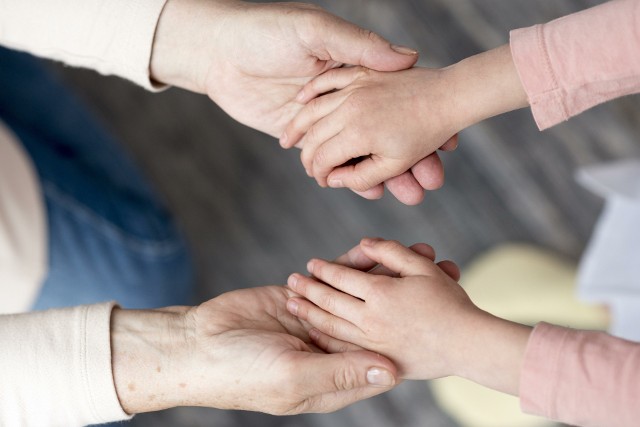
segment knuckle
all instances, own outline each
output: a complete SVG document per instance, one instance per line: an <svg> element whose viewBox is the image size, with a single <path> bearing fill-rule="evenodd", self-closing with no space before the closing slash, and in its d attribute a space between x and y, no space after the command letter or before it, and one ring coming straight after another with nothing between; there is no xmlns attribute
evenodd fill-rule
<svg viewBox="0 0 640 427"><path fill-rule="evenodd" d="M306 133L305 140L305 147L307 144L313 146L319 142L319 138L320 138L318 127L314 125L309 128Z"/></svg>
<svg viewBox="0 0 640 427"><path fill-rule="evenodd" d="M352 188L356 190L357 191L366 191L370 189L374 186L371 182L370 179L362 174L357 174L353 176L352 181Z"/></svg>
<svg viewBox="0 0 640 427"><path fill-rule="evenodd" d="M277 415L286 415L286 416L302 414L314 411L315 407L314 398L307 398L299 402L290 409L285 413Z"/></svg>
<svg viewBox="0 0 640 427"><path fill-rule="evenodd" d="M339 342L335 344L335 352L340 353L344 353L349 351L350 349L349 345L347 343L343 342Z"/></svg>
<svg viewBox="0 0 640 427"><path fill-rule="evenodd" d="M363 28L359 28L359 32L361 37L370 41L375 42L379 41L380 37L374 32L368 29Z"/></svg>
<svg viewBox="0 0 640 427"><path fill-rule="evenodd" d="M334 377L334 385L336 390L341 391L351 390L357 387L359 383L358 380L358 371L352 366L348 365L340 368L335 372Z"/></svg>
<svg viewBox="0 0 640 427"><path fill-rule="evenodd" d="M397 240L386 240L379 242L381 246L382 246L384 250L395 251L399 250L402 246L403 247L401 243Z"/></svg>
<svg viewBox="0 0 640 427"><path fill-rule="evenodd" d="M314 168L323 168L327 165L328 159L328 155L326 151L326 148L322 147L321 147L314 153L313 164Z"/></svg>
<svg viewBox="0 0 640 427"><path fill-rule="evenodd" d="M319 296L319 304L321 308L330 313L334 313L335 312L336 304L336 299L334 295L330 293L325 293Z"/></svg>
<svg viewBox="0 0 640 427"><path fill-rule="evenodd" d="M322 110L322 105L321 104L324 98L316 98L314 99L308 103L305 109L312 117L315 117L319 115L321 110ZM315 94L319 90L315 87L313 87L314 91ZM318 83L314 82L317 87Z"/></svg>
<svg viewBox="0 0 640 427"><path fill-rule="evenodd" d="M332 319L327 319L329 320L324 320L322 324L322 331L327 335L334 338L338 330L337 326L334 320Z"/></svg>
<svg viewBox="0 0 640 427"><path fill-rule="evenodd" d="M345 282L346 278L346 272L344 269L340 268L335 268L331 271L329 279L333 285L339 285Z"/></svg>

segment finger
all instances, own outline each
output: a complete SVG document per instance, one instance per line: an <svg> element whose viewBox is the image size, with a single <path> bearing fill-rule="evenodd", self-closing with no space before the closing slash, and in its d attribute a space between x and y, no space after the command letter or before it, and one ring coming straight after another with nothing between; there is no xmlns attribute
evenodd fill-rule
<svg viewBox="0 0 640 427"><path fill-rule="evenodd" d="M322 350L328 353L341 353L351 351L363 350L363 347L348 342L339 340L328 335L313 327L308 333L310 338L315 345Z"/></svg>
<svg viewBox="0 0 640 427"><path fill-rule="evenodd" d="M392 277L397 277L398 275L387 268L378 264L370 258L365 255L360 245L353 248L343 255L337 258L334 263L339 264L362 271L365 271L377 275L384 275ZM417 253L434 261L436 256L435 251L432 246L424 243L418 243L411 246L410 249Z"/></svg>
<svg viewBox="0 0 640 427"><path fill-rule="evenodd" d="M444 168L438 153L433 153L420 161L411 168L412 173L423 189L428 190L435 190L441 187L444 183Z"/></svg>
<svg viewBox="0 0 640 427"><path fill-rule="evenodd" d="M359 319L364 303L360 300L308 277L295 273L289 277L287 284L290 288L300 295L306 298L320 308L332 314L353 322Z"/></svg>
<svg viewBox="0 0 640 427"><path fill-rule="evenodd" d="M355 269L362 271L367 271L371 269L378 264L365 255L361 248L359 244L352 248L346 253L340 256L334 260L334 263L350 268Z"/></svg>
<svg viewBox="0 0 640 427"><path fill-rule="evenodd" d="M334 168L352 170L356 170L362 161L358 161L358 159L369 154L369 148L365 146L360 146L360 140L348 136L350 132L345 131L329 139L317 132L312 133L315 126L304 136L303 159L303 163L312 173L314 177L322 187L327 185L327 176L332 172ZM366 191L382 183L383 179L377 182L360 188L350 187L348 188L362 192ZM339 123L345 123L339 117L338 111L322 121L332 119ZM334 185L333 188L340 188L345 187L340 185Z"/></svg>
<svg viewBox="0 0 640 427"><path fill-rule="evenodd" d="M318 307L308 300L300 298L291 298L287 301L286 308L290 313L298 318L307 322L312 326L326 334L338 339L360 345L364 339L360 328L347 320L332 314Z"/></svg>
<svg viewBox="0 0 640 427"><path fill-rule="evenodd" d="M435 249L432 246L425 243L417 243L409 247L415 253L432 260L430 261L435 261L436 255Z"/></svg>
<svg viewBox="0 0 640 427"><path fill-rule="evenodd" d="M460 280L461 273L459 267L452 261L448 260L444 260L437 263L438 267L446 273L450 277L457 282Z"/></svg>
<svg viewBox="0 0 640 427"><path fill-rule="evenodd" d="M297 102L304 104L322 94L335 90L339 90L343 89L367 74L367 70L361 67L349 67L347 68L340 68L332 69L315 78L308 83L301 89L296 98Z"/></svg>
<svg viewBox="0 0 640 427"><path fill-rule="evenodd" d="M384 187L383 183L373 187L368 190L360 192L361 191L350 190L360 196L368 200L376 200L381 199L384 195Z"/></svg>
<svg viewBox="0 0 640 427"><path fill-rule="evenodd" d="M411 245L410 249L416 253L433 261L435 258L435 251L430 245L422 243ZM399 274L393 271L384 265L379 264L374 268L367 272L376 275L383 275L391 277L399 277ZM383 240L381 239L377 239L378 241Z"/></svg>
<svg viewBox="0 0 640 427"><path fill-rule="evenodd" d="M313 276L335 288L357 298L364 300L371 287L371 276L363 272L340 265L317 259L311 259L307 265L307 269Z"/></svg>
<svg viewBox="0 0 640 427"><path fill-rule="evenodd" d="M316 57L323 59L329 58L337 62L354 65L359 65L379 71L398 71L412 67L418 59L418 52L409 48L392 45L386 40L371 31L363 29L333 15L326 13L324 25L317 26L311 31L307 31L301 36L311 48Z"/></svg>
<svg viewBox="0 0 640 427"><path fill-rule="evenodd" d="M389 359L369 351L354 351L332 354L300 353L294 370L295 382L308 398L297 412L331 412L363 399L371 397L389 390L400 382L397 369Z"/></svg>
<svg viewBox="0 0 640 427"><path fill-rule="evenodd" d="M346 187L358 191L364 191L405 172L409 167L404 161L385 159L375 156L367 157L353 165L340 166L339 159L344 157L337 157L338 153L344 150L344 145L348 146L350 144L337 145L341 142L329 141L318 149L313 162L313 171L316 179L325 179L331 188L339 188ZM366 153L356 152L360 156L367 155Z"/></svg>
<svg viewBox="0 0 640 427"><path fill-rule="evenodd" d="M433 273L434 264L432 260L424 256L420 255L396 241L384 240L362 239L361 244L363 251L367 256L388 268L402 277L418 275L428 275ZM322 281L327 281L321 278Z"/></svg>
<svg viewBox="0 0 640 427"><path fill-rule="evenodd" d="M313 100L303 107L288 125L280 139L280 144L283 148L287 149L297 145L308 131L319 121L337 109L347 98L344 93L335 93L322 96ZM305 145L301 144L301 148Z"/></svg>
<svg viewBox="0 0 640 427"><path fill-rule="evenodd" d="M445 151L453 151L457 149L458 145L458 134L456 134L452 137L440 147L440 150Z"/></svg>
<svg viewBox="0 0 640 427"><path fill-rule="evenodd" d="M423 188L410 171L407 171L400 175L389 179L385 183L388 190L395 196L397 200L406 205L411 206L417 205L423 201L425 193Z"/></svg>
<svg viewBox="0 0 640 427"><path fill-rule="evenodd" d="M323 147L329 146L332 157L331 161L335 167L354 162L352 160L360 157L360 147L355 143L349 143L345 140L343 130L344 126L342 121L338 112L334 113L320 120L311 127L304 136L302 140L302 145L301 160L306 170L315 178L319 185L326 186L326 175L322 176L315 173L315 160L318 150L323 150Z"/></svg>

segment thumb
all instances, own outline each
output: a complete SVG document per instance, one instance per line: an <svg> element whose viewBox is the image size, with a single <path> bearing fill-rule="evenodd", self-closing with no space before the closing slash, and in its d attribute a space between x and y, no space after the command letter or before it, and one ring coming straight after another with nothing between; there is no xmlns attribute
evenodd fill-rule
<svg viewBox="0 0 640 427"><path fill-rule="evenodd" d="M354 164L340 167L335 169L328 175L327 180L330 187L335 188L347 187L355 191L363 192L389 179L404 173L408 168L403 161L398 161L394 159L385 159L377 157L369 157Z"/></svg>
<svg viewBox="0 0 640 427"><path fill-rule="evenodd" d="M308 364L307 369L303 369L304 377L303 382L314 389L309 389L308 403L311 407L307 408L306 412L328 412L336 410L366 398L388 391L400 382L397 377L397 369L389 359L375 353L362 350L331 354L310 353L304 363Z"/></svg>
<svg viewBox="0 0 640 427"><path fill-rule="evenodd" d="M372 31L360 27L327 12L324 16L324 25L317 26L314 31L316 42L309 45L316 46L324 57L329 56L333 61L353 65L358 65L379 71L398 71L412 67L418 61L418 52L412 48L394 45Z"/></svg>

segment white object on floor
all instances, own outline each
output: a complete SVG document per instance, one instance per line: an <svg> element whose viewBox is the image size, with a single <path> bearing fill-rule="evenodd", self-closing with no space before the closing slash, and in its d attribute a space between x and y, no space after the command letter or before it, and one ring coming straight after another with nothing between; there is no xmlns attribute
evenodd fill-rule
<svg viewBox="0 0 640 427"><path fill-rule="evenodd" d="M606 199L605 207L579 266L578 279L578 296L585 301L606 304L610 308L611 322L609 331L612 335L631 340L640 341L640 160L625 160L612 163L592 166L581 169L577 175L577 179L583 186Z"/></svg>

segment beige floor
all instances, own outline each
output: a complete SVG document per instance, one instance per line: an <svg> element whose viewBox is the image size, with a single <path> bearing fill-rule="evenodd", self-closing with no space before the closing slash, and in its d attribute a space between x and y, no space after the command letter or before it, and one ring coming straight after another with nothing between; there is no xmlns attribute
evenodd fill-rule
<svg viewBox="0 0 640 427"><path fill-rule="evenodd" d="M601 160L640 156L640 116L637 97L627 98L593 110L576 119L543 133L538 132L528 111L515 112L463 131L459 151L445 156L447 184L418 207L404 207L390 198L368 203L345 191L322 190L306 177L294 152L282 152L273 140L234 123L205 98L174 89L154 96L116 78L102 78L91 72L57 68L92 103L161 189L192 241L201 274L201 298L211 297L230 289L283 282L290 272L302 269L311 256L332 257L355 244L361 236L372 235L398 239L406 243L425 240L436 246L441 256L452 258L464 265L481 252L500 243L514 241L531 243L553 250L575 261L582 251L602 203L575 184L572 177L576 167ZM540 23L597 2L572 0L545 2L524 0L325 0L318 3L401 44L419 47L423 65L442 66L508 41L508 29ZM137 425L170 426L336 426L340 427L415 426L447 427L456 425L436 406L426 384L413 381L378 399L355 405L336 414L278 418L255 414L193 409L182 409L135 419Z"/></svg>

